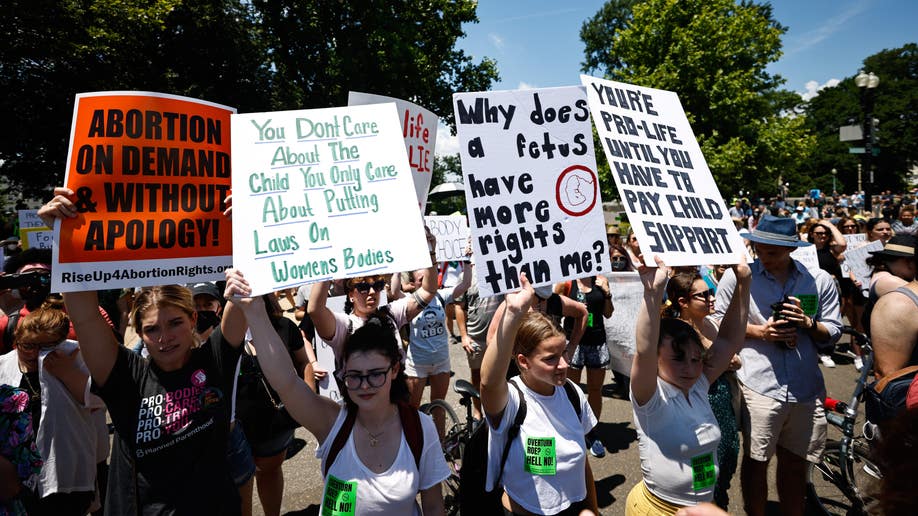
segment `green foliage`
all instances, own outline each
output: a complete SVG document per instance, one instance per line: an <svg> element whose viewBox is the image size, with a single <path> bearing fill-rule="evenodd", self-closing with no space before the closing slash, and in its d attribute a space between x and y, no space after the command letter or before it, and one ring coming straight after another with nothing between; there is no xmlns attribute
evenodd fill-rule
<svg viewBox="0 0 918 516"><path fill-rule="evenodd" d="M9 0L0 19L0 88L0 117L8 122L0 129L0 170L11 182L15 194L45 198L49 189L63 182L74 97L79 92L114 90L146 90L181 95L222 103L246 112L338 106L346 104L349 89L409 99L430 109L452 122L452 91L487 90L498 76L492 59L476 62L455 48L463 23L477 23L475 1L419 0L338 2L326 0L312 2L252 0L155 0L143 1Z"/></svg>
<svg viewBox="0 0 918 516"><path fill-rule="evenodd" d="M783 80L766 72L766 66L780 57L781 37L786 29L773 19L771 6L746 1L720 0L645 0L633 2L631 17L620 14L629 2L620 1L608 3L580 33L588 35L585 68L594 67L604 72L612 80L672 91L677 93L715 179L725 196L742 189L765 195L774 194L780 174L793 174L799 159L808 155L814 142L800 119L795 121L791 111L800 98L778 89ZM598 20L610 20L616 35L604 39L595 35L604 26ZM616 13L613 17L603 16L607 8ZM609 47L603 51L597 46L609 41Z"/></svg>
<svg viewBox="0 0 918 516"><path fill-rule="evenodd" d="M911 168L918 164L918 43L909 43L900 48L884 50L864 59L864 69L880 76L880 84L874 91L873 116L880 121L876 145L881 153L873 159L875 178L874 193L885 190L902 191ZM848 147L863 147L863 142L839 142L839 127L847 125L862 125L861 96L864 92L855 85L853 75L833 87L824 89L805 106L807 125L818 137L817 149L806 163L806 171L814 177L821 177L823 189L829 190L831 186L831 169L837 169L838 191L851 193L857 189L857 170L861 157L848 152ZM867 173L862 176L866 184Z"/></svg>

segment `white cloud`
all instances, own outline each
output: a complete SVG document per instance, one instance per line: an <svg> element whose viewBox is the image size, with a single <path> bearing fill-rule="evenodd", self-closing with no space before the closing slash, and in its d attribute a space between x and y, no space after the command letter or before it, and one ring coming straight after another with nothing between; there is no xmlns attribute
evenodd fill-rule
<svg viewBox="0 0 918 516"><path fill-rule="evenodd" d="M536 86L522 81L518 84L517 89L534 89L538 87Z"/></svg>
<svg viewBox="0 0 918 516"><path fill-rule="evenodd" d="M488 33L488 37L491 42L497 50L502 50L504 46L504 39L500 35L493 33Z"/></svg>
<svg viewBox="0 0 918 516"><path fill-rule="evenodd" d="M437 131L436 146L436 155L440 156L457 154L459 151L459 142L457 137L450 134L450 129L441 122L438 127Z"/></svg>
<svg viewBox="0 0 918 516"><path fill-rule="evenodd" d="M834 87L840 83L840 79L833 78L820 85L818 81L814 80L809 81L805 84L806 92L802 93L797 92L806 102L817 96L822 89Z"/></svg>

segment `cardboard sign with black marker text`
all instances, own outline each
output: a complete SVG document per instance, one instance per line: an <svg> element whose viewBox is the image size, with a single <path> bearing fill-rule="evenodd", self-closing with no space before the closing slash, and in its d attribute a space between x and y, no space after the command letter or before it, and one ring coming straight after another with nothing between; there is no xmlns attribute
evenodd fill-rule
<svg viewBox="0 0 918 516"><path fill-rule="evenodd" d="M677 95L672 92L636 86L582 75L581 79L587 91L591 113L629 220L638 238L645 264L653 266L658 253L669 266L737 263L738 252L744 249L741 238L729 216L726 206L702 154Z"/></svg>
<svg viewBox="0 0 918 516"><path fill-rule="evenodd" d="M611 271L608 254L586 93L580 86L548 89L458 93L453 96L472 243L476 255L478 282L481 295L490 296L519 288L519 274L524 271L532 283L537 286Z"/></svg>

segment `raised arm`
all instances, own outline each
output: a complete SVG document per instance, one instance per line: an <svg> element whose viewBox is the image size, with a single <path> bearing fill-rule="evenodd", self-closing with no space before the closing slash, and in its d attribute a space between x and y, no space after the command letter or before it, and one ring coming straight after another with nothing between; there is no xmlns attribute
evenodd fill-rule
<svg viewBox="0 0 918 516"><path fill-rule="evenodd" d="M562 316L573 319L573 325L568 347L568 354L564 356L567 359L572 355L583 335L587 326L588 318L588 312L584 304L565 296L560 296L562 307Z"/></svg>
<svg viewBox="0 0 918 516"><path fill-rule="evenodd" d="M745 257L741 257L742 262L731 267L736 278L736 285L724 316L721 321L717 335L708 351L708 359L705 364L704 371L709 382L711 385L728 368L732 359L745 342L750 298L751 269L745 262Z"/></svg>
<svg viewBox="0 0 918 516"><path fill-rule="evenodd" d="M603 310L603 318L610 318L614 310L614 306L612 300L610 285L607 278L601 275L597 275L595 281L595 287L599 289L604 294L605 298Z"/></svg>
<svg viewBox="0 0 918 516"><path fill-rule="evenodd" d="M308 314L312 321L317 335L326 341L331 341L335 334L336 322L334 314L327 306L328 291L331 284L331 281L322 281L314 285L311 291L307 310Z"/></svg>
<svg viewBox="0 0 918 516"><path fill-rule="evenodd" d="M471 271L472 267L471 262L465 262L461 265L463 269L459 284L456 285L453 291L453 297L456 298L464 294L468 290L471 285L472 277L472 273Z"/></svg>
<svg viewBox="0 0 918 516"><path fill-rule="evenodd" d="M323 442L328 435L340 409L339 405L330 399L321 397L314 393L298 375L287 350L271 324L260 297L250 298L251 289L240 273L236 281L228 282L226 293L231 303L236 305L244 315L252 335L252 343L256 350L260 367L271 385L278 394L292 417L314 435L319 442Z"/></svg>
<svg viewBox="0 0 918 516"><path fill-rule="evenodd" d="M81 347L84 360L94 380L100 385L104 385L115 363L119 344L111 328L98 309L98 297L96 291L63 293L65 305ZM67 188L58 187L54 189L55 196L38 210L38 215L47 226L53 228L58 219L75 218L78 213L71 199L74 195L73 191Z"/></svg>
<svg viewBox="0 0 918 516"><path fill-rule="evenodd" d="M247 322L246 317L239 307L232 303L226 303L221 320L221 332L228 343L233 347L237 347L243 343L245 338L247 327ZM225 273L228 293L231 283L240 282L245 281L237 270L232 269L228 269Z"/></svg>
<svg viewBox="0 0 918 516"><path fill-rule="evenodd" d="M636 352L633 360L631 380L630 380L632 399L639 405L644 405L650 400L657 388L658 362L658 347L660 335L660 310L670 270L662 261L659 256L655 256L657 267L653 268L642 265L638 268L644 292L642 303L638 312L635 331L636 341Z"/></svg>
<svg viewBox="0 0 918 516"><path fill-rule="evenodd" d="M823 220L821 224L830 231L832 237L829 243L830 251L837 260L841 260L844 253L847 249L847 242L837 227L828 220Z"/></svg>
<svg viewBox="0 0 918 516"><path fill-rule="evenodd" d="M523 272L520 276L521 290L507 295L494 314L488 334L488 344L482 360L481 373L481 400L482 406L493 426L499 423L507 404L508 392L506 376L510 361L513 357L513 350L515 338L524 316L528 312L535 294L527 276Z"/></svg>
<svg viewBox="0 0 918 516"><path fill-rule="evenodd" d="M408 299L407 310L407 316L408 320L414 319L435 297L438 287L438 275L435 251L436 247L436 237L432 235L429 229L425 227L427 241L430 252L431 265L427 268L420 288L415 291Z"/></svg>

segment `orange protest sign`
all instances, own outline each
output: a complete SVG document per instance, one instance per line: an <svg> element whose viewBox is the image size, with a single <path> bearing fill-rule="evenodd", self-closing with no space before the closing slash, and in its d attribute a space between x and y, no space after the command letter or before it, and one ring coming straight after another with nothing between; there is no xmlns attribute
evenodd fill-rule
<svg viewBox="0 0 918 516"><path fill-rule="evenodd" d="M77 264L106 262L109 270L148 268L149 261L157 261L159 267L185 260L232 256L232 233L229 221L223 216L224 200L230 190L230 116L235 109L194 99L146 92L101 92L78 95L75 104L65 184L75 192L78 217L62 221L55 244L56 265L75 264L69 271L75 274L87 270ZM180 270L173 274L149 273L153 284L188 281ZM219 278L218 272L201 271ZM193 274L192 280L206 279Z"/></svg>

